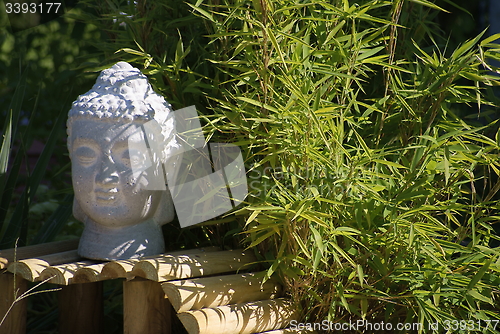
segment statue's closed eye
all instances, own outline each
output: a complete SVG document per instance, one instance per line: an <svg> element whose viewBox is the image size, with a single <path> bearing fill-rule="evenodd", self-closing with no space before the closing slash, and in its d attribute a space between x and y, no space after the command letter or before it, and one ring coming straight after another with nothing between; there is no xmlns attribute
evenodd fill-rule
<svg viewBox="0 0 500 334"><path fill-rule="evenodd" d="M136 171L141 171L147 168L148 166L147 162L148 162L144 152L132 149L126 149L128 150L124 150L121 156L121 160L124 165L135 170Z"/></svg>
<svg viewBox="0 0 500 334"><path fill-rule="evenodd" d="M75 156L77 160L81 165L85 166L89 166L93 165L96 161L98 156L97 152L92 148L88 146L79 146L75 151Z"/></svg>

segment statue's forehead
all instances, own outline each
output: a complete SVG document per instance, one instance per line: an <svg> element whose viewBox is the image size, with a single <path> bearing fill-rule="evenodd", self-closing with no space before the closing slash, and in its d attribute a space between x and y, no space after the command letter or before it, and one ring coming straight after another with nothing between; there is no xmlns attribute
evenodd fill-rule
<svg viewBox="0 0 500 334"><path fill-rule="evenodd" d="M74 120L72 123L71 140L91 140L100 144L112 143L118 141L131 140L135 141L139 140L143 140L144 136L142 126L142 124L137 122L121 122L86 119Z"/></svg>

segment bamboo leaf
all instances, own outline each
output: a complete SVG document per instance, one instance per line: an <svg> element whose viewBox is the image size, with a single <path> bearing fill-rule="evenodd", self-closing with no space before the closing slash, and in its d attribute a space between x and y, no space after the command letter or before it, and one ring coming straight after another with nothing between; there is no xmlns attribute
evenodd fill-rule
<svg viewBox="0 0 500 334"><path fill-rule="evenodd" d="M213 17L210 13L201 8L197 5L196 6L190 3L186 2L186 4L192 8L192 9L200 14L207 19L213 23L217 23L216 22Z"/></svg>
<svg viewBox="0 0 500 334"><path fill-rule="evenodd" d="M492 260L490 259L491 260L487 260L484 264L477 272L472 278L467 286L467 290L471 291L482 278L485 274L489 268L491 264Z"/></svg>
<svg viewBox="0 0 500 334"><path fill-rule="evenodd" d="M403 169L408 169L408 167L406 167L400 164L393 162L384 160L376 159L372 159L373 162L375 162L388 166Z"/></svg>
<svg viewBox="0 0 500 334"><path fill-rule="evenodd" d="M454 51L451 57L453 59L457 59L461 57L480 41L481 37L483 36L486 31L487 30L483 30L482 32L473 39L470 40L461 45L459 48Z"/></svg>
<svg viewBox="0 0 500 334"><path fill-rule="evenodd" d="M448 11L442 8L427 0L411 0L409 1L414 2L430 8L439 10L444 12L449 13Z"/></svg>
<svg viewBox="0 0 500 334"><path fill-rule="evenodd" d="M278 113L279 113L279 110L267 104L245 97L237 97L238 100L249 103L258 107L261 107L273 112Z"/></svg>
<svg viewBox="0 0 500 334"><path fill-rule="evenodd" d="M12 110L10 110L5 127L3 132L3 136L2 145L0 151L0 194L3 194L3 189L5 184L5 180L7 175L7 171L10 153L11 152L12 134L13 129L12 122ZM1 231L1 225L0 228Z"/></svg>

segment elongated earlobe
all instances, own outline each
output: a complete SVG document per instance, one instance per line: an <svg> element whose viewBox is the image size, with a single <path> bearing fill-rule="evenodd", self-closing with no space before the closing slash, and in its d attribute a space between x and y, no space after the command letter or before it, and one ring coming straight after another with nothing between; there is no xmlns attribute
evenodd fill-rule
<svg viewBox="0 0 500 334"><path fill-rule="evenodd" d="M73 204L73 215L75 218L76 219L82 222L85 222L87 216L81 208L78 202L75 197Z"/></svg>
<svg viewBox="0 0 500 334"><path fill-rule="evenodd" d="M170 222L174 219L175 213L173 201L170 192L167 187L167 191L162 191L162 197L159 205L155 213L153 218L156 223L160 226Z"/></svg>

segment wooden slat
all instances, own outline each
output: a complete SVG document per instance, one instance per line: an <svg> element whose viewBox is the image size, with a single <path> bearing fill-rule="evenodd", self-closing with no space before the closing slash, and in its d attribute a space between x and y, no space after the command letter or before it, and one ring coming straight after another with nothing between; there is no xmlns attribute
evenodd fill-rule
<svg viewBox="0 0 500 334"><path fill-rule="evenodd" d="M103 328L103 321L104 317L103 308L103 282L96 282L85 284L76 284L65 286L58 292L59 296L59 333L84 334L92 333L99 334L104 333Z"/></svg>
<svg viewBox="0 0 500 334"><path fill-rule="evenodd" d="M250 269L249 265L257 261L253 252L245 252L241 250L221 251L214 246L204 249L184 250L151 257L102 263L98 261L84 260L77 255L78 240L60 242L33 246L0 252L0 265L9 263L8 271L16 273L22 292L26 290L26 281L21 276L31 281L44 281L66 286L60 294L60 333L102 333L102 280L121 277L128 278L124 283L124 311L125 333L171 333L170 313L173 309L169 301L173 303L181 321L189 334L263 333L268 334L309 334L313 332L285 329L297 316L289 300L278 298L281 291L280 285L271 279L262 285L262 279L254 274L238 274L208 277L202 277ZM22 315L9 318L0 329L0 333L24 333L26 324L26 297L12 311ZM13 291L5 277L12 280L14 275L0 273L0 291ZM9 304L3 293L0 299L0 312ZM53 249L61 250L69 247L71 249L54 253ZM19 261L12 264L14 257Z"/></svg>
<svg viewBox="0 0 500 334"><path fill-rule="evenodd" d="M102 269L98 279L103 280L121 278L126 278L128 274L132 271L133 267L136 263L140 261L139 259L132 259L128 260L122 260L110 262L105 264L105 265Z"/></svg>
<svg viewBox="0 0 500 334"><path fill-rule="evenodd" d="M273 280L269 280L262 284L262 278L252 273L248 274L241 274L218 276L186 280L169 281L161 284L174 309L179 313L191 310L196 310L204 308L211 308L231 304L235 304L260 300L272 299L279 296L281 290L281 286Z"/></svg>
<svg viewBox="0 0 500 334"><path fill-rule="evenodd" d="M159 283L138 278L130 281L123 281L123 288L124 316L124 334L143 334L147 333L164 334L171 334L171 316L172 308L164 294L162 289Z"/></svg>
<svg viewBox="0 0 500 334"><path fill-rule="evenodd" d="M250 334L274 330L283 328L289 325L290 321L297 320L297 316L291 302L285 299L279 298L279 299L259 301L255 302L222 306L215 308L207 308L199 310L179 313L178 316L189 334Z"/></svg>
<svg viewBox="0 0 500 334"><path fill-rule="evenodd" d="M102 270L106 264L107 263L97 263L99 264L95 264L84 267L77 270L72 279L71 282L73 284L85 283L101 281L100 275Z"/></svg>
<svg viewBox="0 0 500 334"><path fill-rule="evenodd" d="M127 260L122 260L110 262L105 265L102 269L100 274L97 280L105 280L109 279L122 278L133 279L135 276L131 272L135 264L136 264L142 259L131 259ZM206 248L201 248L185 250L170 252L163 256L176 256L183 255L196 254L202 252L215 252L221 249L218 247L204 247ZM159 256L152 256L145 259L154 259Z"/></svg>
<svg viewBox="0 0 500 334"><path fill-rule="evenodd" d="M78 269L95 264L97 262L88 260L86 261L81 261L70 263L52 266L42 271L38 279L39 281L48 280L47 282L62 285L66 285L70 284L75 273Z"/></svg>
<svg viewBox="0 0 500 334"><path fill-rule="evenodd" d="M26 330L27 298L22 299L13 304L15 300L27 290L27 282L20 277L15 277L13 274L0 272L0 330L0 334L24 334ZM7 315L3 321L2 320L6 314ZM13 307L9 310L12 305Z"/></svg>
<svg viewBox="0 0 500 334"><path fill-rule="evenodd" d="M23 247L15 248L4 250L0 250L0 269L6 268L10 262L17 261L30 258L33 258L50 254L63 252L71 250L77 249L79 241L79 239L69 239L71 240L66 240Z"/></svg>
<svg viewBox="0 0 500 334"><path fill-rule="evenodd" d="M137 276L156 281L163 281L204 276L222 273L235 272L247 265L256 261L255 255L251 252L242 252L242 250L235 250L231 251L207 252L176 256L168 255L162 255L152 259L144 259L135 264L131 272L131 276Z"/></svg>
<svg viewBox="0 0 500 334"><path fill-rule="evenodd" d="M21 275L25 279L32 282L36 281L39 277L43 270L53 265L57 265L77 261L82 259L77 253L77 249L64 252L58 253L42 256L35 258L31 258L11 263L8 267L8 271L15 274Z"/></svg>

